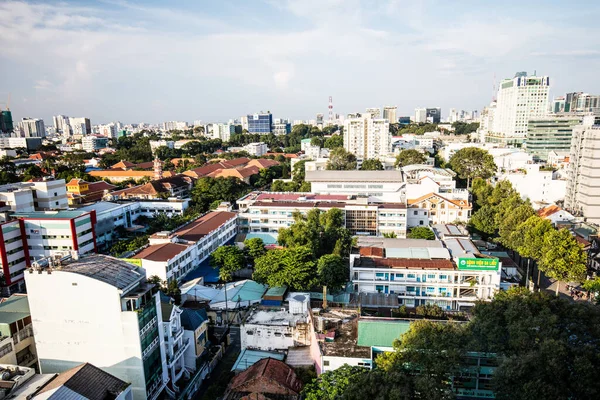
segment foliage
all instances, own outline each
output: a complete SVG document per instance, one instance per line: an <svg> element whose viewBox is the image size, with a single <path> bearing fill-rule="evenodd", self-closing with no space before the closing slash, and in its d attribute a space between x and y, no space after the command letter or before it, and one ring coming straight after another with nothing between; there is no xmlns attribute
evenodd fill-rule
<svg viewBox="0 0 600 400"><path fill-rule="evenodd" d="M211 204L216 201L227 201L233 204L238 199L250 191L250 186L234 177L220 177L216 178L208 177L203 177L198 179L192 191L192 199L201 213L209 210Z"/></svg>
<svg viewBox="0 0 600 400"><path fill-rule="evenodd" d="M350 252L352 245L352 237L350 233L344 226L343 213L340 209L332 208L326 212L316 209L312 209L304 216L299 213L294 213L294 218L295 222L288 228L281 228L279 231L278 240L279 244L287 247L306 246L310 248L315 257L318 258L326 254L335 254L344 257Z"/></svg>
<svg viewBox="0 0 600 400"><path fill-rule="evenodd" d="M116 243L111 247L109 251L112 256L119 257L124 253L134 251L148 244L148 235L138 236L128 240L121 240Z"/></svg>
<svg viewBox="0 0 600 400"><path fill-rule="evenodd" d="M360 168L360 170L384 170L384 167L382 163L377 159L368 159L364 160Z"/></svg>
<svg viewBox="0 0 600 400"><path fill-rule="evenodd" d="M425 154L417 150L413 149L404 149L397 155L395 163L395 167L399 168L415 164L422 164L426 162L427 158Z"/></svg>
<svg viewBox="0 0 600 400"><path fill-rule="evenodd" d="M348 366L347 364L335 370L326 372L321 375L305 386L302 393L305 400L338 400L345 392L348 385L360 376L366 374L367 370L365 368L354 366Z"/></svg>
<svg viewBox="0 0 600 400"><path fill-rule="evenodd" d="M468 181L467 186L468 188L471 180L478 177L485 179L490 178L496 172L496 166L493 157L486 150L474 147L467 147L458 151L450 158L449 163L452 169L462 178Z"/></svg>
<svg viewBox="0 0 600 400"><path fill-rule="evenodd" d="M407 238L416 239L418 239L435 240L435 235L433 231L429 228L424 226L423 227L419 226L411 229L409 233L407 234Z"/></svg>
<svg viewBox="0 0 600 400"><path fill-rule="evenodd" d="M3 157L0 161L0 184L14 183L21 181L17 173L16 165L11 161L11 158L7 157Z"/></svg>
<svg viewBox="0 0 600 400"><path fill-rule="evenodd" d="M265 244L261 238L253 238L244 240L244 252L246 253L248 261L250 264L254 265L256 259L266 254Z"/></svg>
<svg viewBox="0 0 600 400"><path fill-rule="evenodd" d="M529 203L522 204L513 208L508 208L511 206L505 202L503 212L499 212L499 218L501 218L498 224L499 232L499 242L503 244L506 248L515 249L521 244L523 239L518 228L520 224L525 222L531 217L535 215L535 212Z"/></svg>
<svg viewBox="0 0 600 400"><path fill-rule="evenodd" d="M339 147L331 150L329 155L329 159L326 166L326 169L331 170L355 170L357 164L355 155L346 151L343 147Z"/></svg>
<svg viewBox="0 0 600 400"><path fill-rule="evenodd" d="M465 122L457 121L451 124L454 129L454 134L459 135L464 135L476 132L480 125L478 122L467 123Z"/></svg>
<svg viewBox="0 0 600 400"><path fill-rule="evenodd" d="M586 263L586 254L583 252L582 247L568 230L563 228L559 230L551 230L544 235L542 250L542 254L538 265L540 270L544 272L549 277L561 281L583 281L587 270ZM558 284L557 286L557 296L558 294Z"/></svg>
<svg viewBox="0 0 600 400"><path fill-rule="evenodd" d="M365 399L376 400L410 400L423 399L416 390L414 382L414 377L402 371L395 371L387 373L382 371L374 370L374 371L356 376L350 382L340 399L345 400L361 400Z"/></svg>
<svg viewBox="0 0 600 400"><path fill-rule="evenodd" d="M234 245L222 246L217 248L210 256L210 265L214 268L219 268L219 276L220 280L227 282L231 280L233 274L243 268L246 265L244 252Z"/></svg>
<svg viewBox="0 0 600 400"><path fill-rule="evenodd" d="M411 134L422 135L428 132L434 132L439 130L437 124L427 123L412 123L398 128L396 135ZM393 124L390 124L390 128Z"/></svg>
<svg viewBox="0 0 600 400"><path fill-rule="evenodd" d="M422 316L426 317L445 318L446 314L442 308L435 304L427 304L423 305L416 306L416 314Z"/></svg>
<svg viewBox="0 0 600 400"><path fill-rule="evenodd" d="M333 254L327 254L320 257L317 263L317 272L320 285L327 286L329 289L334 290L343 288L348 280L349 274L349 268L348 264L341 256Z"/></svg>
<svg viewBox="0 0 600 400"><path fill-rule="evenodd" d="M323 145L324 148L332 149L340 147L343 147L343 136L338 134L334 135L330 136L332 137L326 139Z"/></svg>
<svg viewBox="0 0 600 400"><path fill-rule="evenodd" d="M397 236L395 232L383 232L382 236L385 238L397 238Z"/></svg>
<svg viewBox="0 0 600 400"><path fill-rule="evenodd" d="M253 279L259 282L268 284L270 286L287 286L295 290L308 290L317 284L315 269L315 263L312 252L308 247L301 246L290 248L269 250L265 255L255 260L255 266L253 275Z"/></svg>

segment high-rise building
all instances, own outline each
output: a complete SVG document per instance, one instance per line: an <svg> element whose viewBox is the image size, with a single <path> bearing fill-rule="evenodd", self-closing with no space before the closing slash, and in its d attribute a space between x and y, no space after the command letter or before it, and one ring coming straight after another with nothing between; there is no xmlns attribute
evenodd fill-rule
<svg viewBox="0 0 600 400"><path fill-rule="evenodd" d="M12 118L12 114L10 110L3 110L5 111L0 110L0 133L12 133L14 129L13 121Z"/></svg>
<svg viewBox="0 0 600 400"><path fill-rule="evenodd" d="M386 155L391 152L391 134L389 130L389 121L385 119L373 119L369 113L365 115L353 118L349 118L344 121L344 146L347 151L354 154L358 159L369 159L378 158Z"/></svg>
<svg viewBox="0 0 600 400"><path fill-rule="evenodd" d="M67 370L78 364L88 362L132 385L132 393L135 400L156 399L168 381L167 360L164 348L165 334L161 328L162 315L158 292L147 282L145 269L107 255L90 255L71 262L64 262L47 267L36 266L25 274L29 305L41 373L59 373ZM48 296L48 287L53 288L53 296Z"/></svg>
<svg viewBox="0 0 600 400"><path fill-rule="evenodd" d="M273 122L272 114L270 112L264 113L262 112L247 116L248 120L248 132L251 133L266 134L271 133Z"/></svg>
<svg viewBox="0 0 600 400"><path fill-rule="evenodd" d="M571 93L567 93L565 97L564 112L589 112L600 111L600 95L591 95L587 93L579 92L575 92Z"/></svg>
<svg viewBox="0 0 600 400"><path fill-rule="evenodd" d="M116 124L114 123L110 123L105 125L100 125L98 126L100 135L110 138L117 138L118 136L118 129Z"/></svg>
<svg viewBox="0 0 600 400"><path fill-rule="evenodd" d="M83 136L90 135L92 132L90 119L85 117L79 117L75 118L69 117L69 123L73 135L81 135Z"/></svg>
<svg viewBox="0 0 600 400"><path fill-rule="evenodd" d="M509 144L522 144L526 138L529 120L546 115L548 111L550 80L548 76L529 76L524 72L519 72L514 78L502 80L498 92L496 113L494 119L494 125L486 137L486 142Z"/></svg>
<svg viewBox="0 0 600 400"><path fill-rule="evenodd" d="M438 108L426 108L426 122L432 123L436 123L436 124L441 122L441 108L437 107Z"/></svg>
<svg viewBox="0 0 600 400"><path fill-rule="evenodd" d="M551 116L539 117L530 119L528 123L528 130L526 140L526 144L527 152L533 156L535 160L539 160L546 161L550 151L565 155L569 153L571 147L572 131L574 126L581 124L583 118L577 115L565 116L549 115Z"/></svg>
<svg viewBox="0 0 600 400"><path fill-rule="evenodd" d="M385 106L383 109L383 118L388 120L391 123L396 123L398 122L397 113L397 107L395 106Z"/></svg>
<svg viewBox="0 0 600 400"><path fill-rule="evenodd" d="M232 134L235 134L235 125L228 123L212 123L210 132L212 139L220 139L224 142L228 142Z"/></svg>
<svg viewBox="0 0 600 400"><path fill-rule="evenodd" d="M53 123L55 130L56 133L59 134L63 133L68 135L70 132L70 118L64 115L56 115L58 116L53 116Z"/></svg>
<svg viewBox="0 0 600 400"><path fill-rule="evenodd" d="M367 108L366 110L366 114L370 114L372 119L377 119L381 118L381 109L379 108Z"/></svg>
<svg viewBox="0 0 600 400"><path fill-rule="evenodd" d="M242 127L242 131L244 130L248 130L248 120L249 120L248 116L242 116L240 119L240 123Z"/></svg>
<svg viewBox="0 0 600 400"><path fill-rule="evenodd" d="M583 118L582 125L573 126L570 154L565 204L565 208L574 214L584 216L588 222L600 224L600 121L597 116L590 115Z"/></svg>
<svg viewBox="0 0 600 400"><path fill-rule="evenodd" d="M415 113L414 122L417 123L423 123L427 122L427 109L425 108L417 108L415 109Z"/></svg>
<svg viewBox="0 0 600 400"><path fill-rule="evenodd" d="M497 103L495 100L491 102L489 106L485 107L482 111L480 121L480 126L478 131L479 133L479 142L485 142L485 138L493 127L494 119L497 107Z"/></svg>
<svg viewBox="0 0 600 400"><path fill-rule="evenodd" d="M552 112L554 113L558 113L565 112L565 104L566 106L565 96L560 96L554 98L552 106Z"/></svg>
<svg viewBox="0 0 600 400"><path fill-rule="evenodd" d="M285 135L291 133L291 124L289 120L281 119L275 119L273 125L273 130L272 130L275 135Z"/></svg>
<svg viewBox="0 0 600 400"><path fill-rule="evenodd" d="M21 122L19 122L19 129L21 137L45 137L45 128L43 120L41 119L23 118Z"/></svg>

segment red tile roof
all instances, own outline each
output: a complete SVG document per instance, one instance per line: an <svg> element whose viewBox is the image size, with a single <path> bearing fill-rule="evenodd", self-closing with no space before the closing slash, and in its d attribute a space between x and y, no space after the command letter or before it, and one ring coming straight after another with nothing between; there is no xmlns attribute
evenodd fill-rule
<svg viewBox="0 0 600 400"><path fill-rule="evenodd" d="M188 241L196 242L228 221L237 216L236 213L221 211L213 211L199 218L187 225L186 225L173 233L181 239Z"/></svg>
<svg viewBox="0 0 600 400"><path fill-rule="evenodd" d="M397 269L420 269L443 270L454 270L455 268L454 264L449 260L439 259L430 260L395 258L375 258L361 257L360 262L360 266L371 267L387 267Z"/></svg>
<svg viewBox="0 0 600 400"><path fill-rule="evenodd" d="M153 261L162 262L166 262L172 259L189 247L186 245L171 243L167 243L165 244L151 245L146 248L131 258L138 259L143 259Z"/></svg>
<svg viewBox="0 0 600 400"><path fill-rule="evenodd" d="M111 169L125 169L135 167L135 164L125 160L121 160L121 161L111 166Z"/></svg>
<svg viewBox="0 0 600 400"><path fill-rule="evenodd" d="M299 394L302 389L302 384L294 372L293 368L281 361L270 358L266 358L259 361L233 378L229 387L231 391L263 393L267 394L271 393L276 394L281 394L279 390L284 389L288 395ZM258 391L245 389L251 387L253 383L260 385L262 390ZM271 385L275 385L274 391L268 387Z"/></svg>
<svg viewBox="0 0 600 400"><path fill-rule="evenodd" d="M382 248L372 247L361 247L359 251L360 255L363 256L383 257L384 256L384 252Z"/></svg>
<svg viewBox="0 0 600 400"><path fill-rule="evenodd" d="M542 218L544 218L548 217L553 214L562 210L561 208L555 205L550 205L550 206L542 208L537 211L538 216Z"/></svg>

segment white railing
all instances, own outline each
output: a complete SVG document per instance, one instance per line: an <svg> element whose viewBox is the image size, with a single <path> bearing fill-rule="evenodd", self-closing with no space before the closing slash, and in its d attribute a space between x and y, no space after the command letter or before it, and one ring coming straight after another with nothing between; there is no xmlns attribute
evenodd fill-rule
<svg viewBox="0 0 600 400"><path fill-rule="evenodd" d="M143 352L143 359L146 359L158 345L159 343L159 337L157 336L151 343Z"/></svg>
<svg viewBox="0 0 600 400"><path fill-rule="evenodd" d="M142 337L150 330L156 325L157 321L157 317L156 316L142 328L140 332L140 336Z"/></svg>

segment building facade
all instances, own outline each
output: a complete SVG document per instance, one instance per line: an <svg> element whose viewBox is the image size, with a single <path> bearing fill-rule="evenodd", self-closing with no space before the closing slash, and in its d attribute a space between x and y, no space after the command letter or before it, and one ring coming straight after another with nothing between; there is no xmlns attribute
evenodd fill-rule
<svg viewBox="0 0 600 400"><path fill-rule="evenodd" d="M584 117L583 123L573 128L568 175L568 184L566 189L565 208L575 215L585 217L588 222L600 224L600 122L593 116Z"/></svg>
<svg viewBox="0 0 600 400"><path fill-rule="evenodd" d="M536 160L547 161L549 151L554 151L558 153L565 153L570 151L572 134L573 127L582 123L582 117L577 115L569 116L563 116L554 115L550 116L529 119L526 141L527 152L531 154Z"/></svg>
<svg viewBox="0 0 600 400"><path fill-rule="evenodd" d="M272 114L268 112L263 114L262 112L247 116L248 124L248 132L251 133L266 134L271 133L273 122Z"/></svg>
<svg viewBox="0 0 600 400"><path fill-rule="evenodd" d="M103 255L93 255L68 263L30 271L26 275L29 303L41 373L60 373L86 361L132 385L134 400L156 399L168 381L167 361L164 349L164 335L160 325L162 318L159 295L153 291L154 286L147 283L145 271L128 263ZM47 296L47 287L53 287L54 296Z"/></svg>
<svg viewBox="0 0 600 400"><path fill-rule="evenodd" d="M98 136L86 136L82 138L82 147L84 151L89 152L96 152L101 149L107 148L109 139L108 137Z"/></svg>
<svg viewBox="0 0 600 400"><path fill-rule="evenodd" d="M43 120L41 119L23 118L21 122L18 124L20 135L18 136L27 138L30 137L38 137L42 138L45 137L45 128Z"/></svg>
<svg viewBox="0 0 600 400"><path fill-rule="evenodd" d="M529 120L545 116L548 111L550 80L548 76L529 76L525 73L517 73L513 79L504 79L501 83L498 91L496 111L494 117L493 126L486 136L486 142L509 144L522 144L527 136Z"/></svg>
<svg viewBox="0 0 600 400"><path fill-rule="evenodd" d="M383 118L388 120L391 123L396 123L398 122L397 111L397 107L395 106L384 106L383 111Z"/></svg>
<svg viewBox="0 0 600 400"><path fill-rule="evenodd" d="M387 155L392 151L391 142L391 134L389 130L389 120L377 118L378 119L371 118L370 113L365 116L361 116L354 118L349 118L344 121L344 146L345 150L353 154L360 159L372 159L381 157Z"/></svg>
<svg viewBox="0 0 600 400"><path fill-rule="evenodd" d="M375 201L396 203L405 201L405 194L404 192L406 184L402 172L397 170L383 171L338 171L319 170L315 171L306 171L306 175L305 180L311 183L311 192L317 194L326 194L368 196L370 200Z"/></svg>

